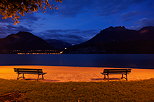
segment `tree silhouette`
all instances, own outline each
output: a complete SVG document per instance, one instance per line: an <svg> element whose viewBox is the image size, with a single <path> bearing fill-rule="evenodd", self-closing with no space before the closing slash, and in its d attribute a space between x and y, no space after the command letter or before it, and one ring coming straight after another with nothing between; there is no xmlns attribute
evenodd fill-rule
<svg viewBox="0 0 154 102"><path fill-rule="evenodd" d="M44 13L47 8L53 9L57 9L57 8L54 4L53 2L55 1L56 2L62 2L62 0L55 0L53 1L49 0L51 1L45 0L0 0L0 15L4 16L1 18L3 19L12 18L13 22L14 20L14 24L15 24L19 23L18 18L19 20L20 16L24 16L26 12L27 13L32 13L38 11L39 9L43 11Z"/></svg>

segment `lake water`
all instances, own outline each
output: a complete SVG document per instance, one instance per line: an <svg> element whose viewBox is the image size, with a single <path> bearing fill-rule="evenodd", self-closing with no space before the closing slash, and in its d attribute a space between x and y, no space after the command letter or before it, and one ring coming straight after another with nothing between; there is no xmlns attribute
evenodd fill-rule
<svg viewBox="0 0 154 102"><path fill-rule="evenodd" d="M7 54L0 54L0 66L3 65L38 65L57 66L73 66L92 67L122 67L139 68L147 68L154 69L154 54L64 54L42 55L25 55Z"/></svg>

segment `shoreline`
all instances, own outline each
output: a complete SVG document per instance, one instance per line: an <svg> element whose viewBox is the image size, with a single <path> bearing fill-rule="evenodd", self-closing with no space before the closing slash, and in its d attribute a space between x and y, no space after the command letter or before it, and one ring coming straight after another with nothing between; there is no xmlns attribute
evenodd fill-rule
<svg viewBox="0 0 154 102"><path fill-rule="evenodd" d="M45 80L41 80L39 81L46 82L104 82L108 80L103 80L104 76L101 74L99 73L103 72L103 69L108 68L113 69L115 68L107 67L84 67L60 66L50 66L26 65L16 65L14 66L10 65L8 66L0 66L0 78L3 79L11 79L16 80L17 76L17 74L15 73L13 68L28 68L43 69L43 73L44 72L48 73L44 75ZM154 78L154 69L144 69L132 68L131 67L132 71L129 75L128 73L128 81L131 81L142 80ZM121 78L121 74L111 74L110 76L110 80L113 81L121 81L120 78ZM37 75L27 74L25 75L26 79L31 80L35 80L37 77ZM123 78L122 82L124 80Z"/></svg>
<svg viewBox="0 0 154 102"><path fill-rule="evenodd" d="M128 69L126 68L131 69L154 69L154 67L152 68L136 67L115 67L107 66L109 67L101 66L74 66L60 65L55 66L57 65L0 65L0 67L3 66L1 67L10 66L40 66L38 67L43 66L44 67L45 66L50 67L48 66L52 67L50 66L55 67L81 67L85 68L83 67L88 68L86 67L91 68L110 68L114 69L115 68L120 68L118 69L122 68L126 69L124 68Z"/></svg>

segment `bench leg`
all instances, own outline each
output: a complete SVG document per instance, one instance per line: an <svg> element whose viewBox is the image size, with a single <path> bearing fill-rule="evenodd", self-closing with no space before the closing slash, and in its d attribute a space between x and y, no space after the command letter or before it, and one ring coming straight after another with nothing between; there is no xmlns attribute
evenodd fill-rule
<svg viewBox="0 0 154 102"><path fill-rule="evenodd" d="M109 74L104 74L104 79L106 79L106 75L109 82Z"/></svg>
<svg viewBox="0 0 154 102"><path fill-rule="evenodd" d="M128 80L127 77L127 72L126 74L126 79L125 77L126 81Z"/></svg>
<svg viewBox="0 0 154 102"><path fill-rule="evenodd" d="M123 79L124 78L123 73L121 79Z"/></svg>
<svg viewBox="0 0 154 102"><path fill-rule="evenodd" d="M24 74L23 75L23 79L25 79Z"/></svg>
<svg viewBox="0 0 154 102"><path fill-rule="evenodd" d="M125 78L126 80L127 82L128 78L127 79L127 74L128 73L124 74L123 73L121 79ZM125 77L123 76L125 75Z"/></svg>
<svg viewBox="0 0 154 102"><path fill-rule="evenodd" d="M38 75L37 82L39 79L39 73Z"/></svg>
<svg viewBox="0 0 154 102"><path fill-rule="evenodd" d="M107 74L108 80L109 82L109 74Z"/></svg>
<svg viewBox="0 0 154 102"><path fill-rule="evenodd" d="M20 74L17 75L17 80L19 80L21 78L26 79L25 78L23 73L20 78L20 75Z"/></svg>
<svg viewBox="0 0 154 102"><path fill-rule="evenodd" d="M106 75L104 73L104 79L106 79Z"/></svg>
<svg viewBox="0 0 154 102"><path fill-rule="evenodd" d="M17 81L19 78L19 73L17 76Z"/></svg>
<svg viewBox="0 0 154 102"><path fill-rule="evenodd" d="M42 80L44 80L44 77L42 73Z"/></svg>
<svg viewBox="0 0 154 102"><path fill-rule="evenodd" d="M40 74L38 74L37 82L39 79ZM42 75L41 73L42 77L41 79L43 80L44 78L43 73Z"/></svg>

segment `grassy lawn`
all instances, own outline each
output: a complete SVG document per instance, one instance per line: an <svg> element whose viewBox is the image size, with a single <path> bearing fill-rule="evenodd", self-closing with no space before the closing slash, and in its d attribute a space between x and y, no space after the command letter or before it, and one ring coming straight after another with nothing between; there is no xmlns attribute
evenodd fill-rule
<svg viewBox="0 0 154 102"><path fill-rule="evenodd" d="M10 102L154 102L154 79L147 80L141 81L127 81L129 82L123 81L101 82L76 82L56 83L44 82L40 82L21 80L20 81L14 80L6 80L0 79L0 102L5 102L3 101Z"/></svg>

